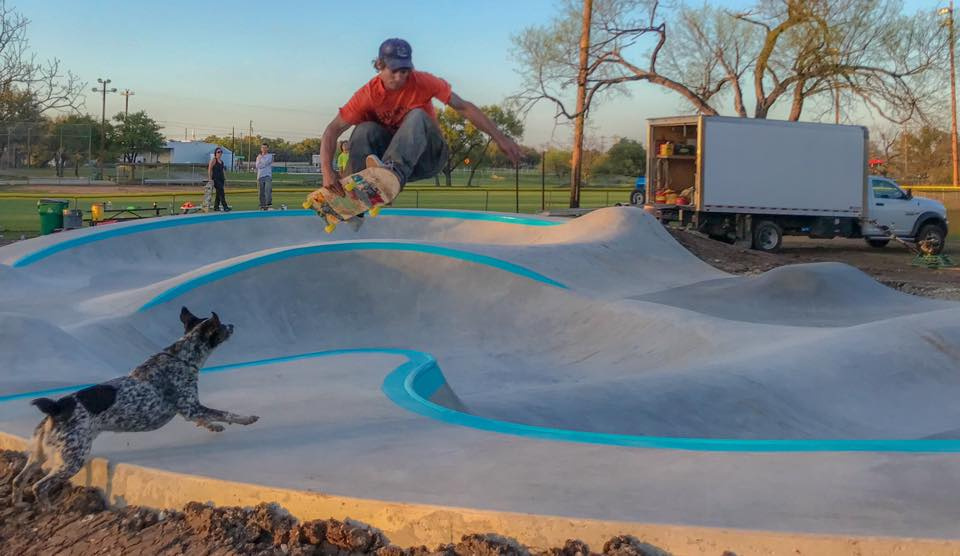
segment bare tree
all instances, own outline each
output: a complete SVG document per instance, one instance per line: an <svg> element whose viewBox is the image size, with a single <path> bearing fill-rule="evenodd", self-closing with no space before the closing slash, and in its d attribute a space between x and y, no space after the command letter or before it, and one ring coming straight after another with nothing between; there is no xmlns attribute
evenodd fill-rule
<svg viewBox="0 0 960 556"><path fill-rule="evenodd" d="M866 106L888 120L900 122L929 113L931 100L940 97L946 40L932 12L904 15L899 0L760 0L750 9L739 13L707 5L697 8L682 5L669 12L656 0L594 0L595 12L591 38L586 111L597 94L622 92L625 82L648 81L675 92L699 114L718 115L726 99L732 100L732 113L747 118L749 101L753 102L752 117L766 118L778 103L790 102L789 119L798 120L808 106L820 109L841 104L852 110L854 104ZM526 79L523 90L517 97L525 107L545 99L556 104L558 117L576 117L564 104L576 79L576 29L579 2L571 0L560 17L547 26L528 28L515 38L515 53Z"/></svg>
<svg viewBox="0 0 960 556"><path fill-rule="evenodd" d="M40 61L35 53L31 51L27 34L29 20L13 8L8 6L5 0L0 0L0 91L12 98L28 97L36 112L43 114L52 110L65 111L78 113L84 99L82 93L85 89L85 84L74 74L62 69L60 61L55 58L44 61Z"/></svg>

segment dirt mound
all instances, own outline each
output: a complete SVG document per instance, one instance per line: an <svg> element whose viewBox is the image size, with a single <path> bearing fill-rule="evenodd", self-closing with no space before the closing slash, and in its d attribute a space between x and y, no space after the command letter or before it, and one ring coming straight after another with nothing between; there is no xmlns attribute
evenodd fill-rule
<svg viewBox="0 0 960 556"><path fill-rule="evenodd" d="M331 519L299 522L278 505L262 503L253 508L215 507L196 502L189 503L181 512L158 511L134 506L108 510L99 490L71 486L60 490L52 499L52 509L46 510L34 503L32 493L25 491L23 507L3 506L0 510L0 545L5 547L4 553L31 556L54 554L87 555L155 554L160 555L202 554L229 555L353 556L358 555L397 556L591 556L590 547L577 540L569 540L563 547L537 551L524 547L514 540L493 534L464 535L459 543L441 545L432 550L424 546L408 548L394 547L380 531L361 523ZM665 552L631 537L617 537L604 544L603 554L622 556L663 556ZM10 482L25 462L24 454L0 450L0 500L10 500Z"/></svg>

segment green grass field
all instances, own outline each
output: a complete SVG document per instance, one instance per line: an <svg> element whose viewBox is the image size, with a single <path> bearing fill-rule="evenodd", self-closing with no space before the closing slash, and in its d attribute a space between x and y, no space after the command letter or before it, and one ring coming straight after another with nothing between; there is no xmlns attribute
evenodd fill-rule
<svg viewBox="0 0 960 556"><path fill-rule="evenodd" d="M155 202L161 209L161 214L175 213L183 202L188 201L198 204L202 201L202 192L197 188L185 188L175 191L129 195L117 194L83 195L75 192L81 188L69 188L75 194L67 195L53 190L34 193L0 193L0 231L10 234L36 235L39 230L37 203L40 198L53 198L68 201L71 208L78 208L89 218L91 204L109 201L114 210L129 206L138 207L151 207ZM515 212L517 208L515 190L502 188L426 187L411 185L394 201L393 206L401 208L442 208ZM568 189L546 188L542 198L540 188L525 187L520 190L519 213L541 212L541 202L548 209L563 208L569 206L569 193ZM611 206L619 202L627 202L632 189L628 187L585 189L581 191L581 207ZM256 190L228 186L226 194L228 203L236 210L254 210L259 206ZM289 209L300 209L309 188L290 188L279 186L274 189L273 200L275 209L285 204Z"/></svg>
<svg viewBox="0 0 960 556"><path fill-rule="evenodd" d="M0 186L0 234L33 236L39 232L39 217L37 213L37 201L43 197L69 200L71 208L80 208L88 219L91 204L109 201L114 209L130 206L149 207L157 203L163 215L175 211L187 200L199 205L202 199L202 189L197 186L123 186L137 194L129 194L95 186L31 186L29 192L10 186ZM394 206L404 208L442 208L515 212L517 205L512 176L504 177L488 171L475 180L480 186L466 187L466 173L455 173L453 187L433 187L433 179L411 183L395 201ZM542 199L540 174L529 172L520 175L519 213L539 213L542 208L559 210L569 205L569 189L565 180L549 175ZM585 208L608 206L628 201L632 186L631 178L604 178L604 184L587 186L581 192L581 206ZM317 177L293 174L277 174L274 181L274 206L286 205L289 209L299 209L306 193L317 186ZM252 173L233 173L228 176L227 200L235 210L254 210L259 205ZM952 226L950 237L951 241L960 241L960 207L954 203L948 206ZM96 193L86 193L87 187Z"/></svg>

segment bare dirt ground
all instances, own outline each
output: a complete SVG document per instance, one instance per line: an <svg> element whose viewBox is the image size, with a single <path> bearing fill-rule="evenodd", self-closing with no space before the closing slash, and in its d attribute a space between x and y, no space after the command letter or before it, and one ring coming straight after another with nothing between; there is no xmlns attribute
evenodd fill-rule
<svg viewBox="0 0 960 556"><path fill-rule="evenodd" d="M277 505L263 503L254 508L214 507L195 502L189 504L180 512L163 512L132 506L119 509L107 509L99 491L72 486L62 489L52 501L52 509L46 510L35 503L30 492L25 493L25 504L19 508L6 503L10 498L10 481L23 465L25 457L18 452L0 451L0 501L0 543L4 553L22 556L73 555L117 555L138 554L161 555L279 555L305 556L316 555L345 556L367 555L388 556L516 556L526 555L561 556L588 556L601 553L612 556L665 556L666 552L632 537L619 535L605 543L601 552L595 552L579 541L569 540L564 547L533 552L511 540L490 534L464 536L459 543L440 545L433 549L423 547L402 548L392 545L380 532L361 523L321 520L298 522Z"/></svg>
<svg viewBox="0 0 960 556"><path fill-rule="evenodd" d="M960 266L940 269L912 266L914 255L904 246L893 243L882 249L870 248L864 241L843 239L821 240L787 237L779 254L767 254L713 240L701 234L683 230L669 229L673 236L685 247L704 261L724 271L736 274L758 274L779 266L790 264L825 262L840 262L854 266L887 286L912 294L943 299L960 300ZM948 242L947 248L944 252L960 265L960 249Z"/></svg>

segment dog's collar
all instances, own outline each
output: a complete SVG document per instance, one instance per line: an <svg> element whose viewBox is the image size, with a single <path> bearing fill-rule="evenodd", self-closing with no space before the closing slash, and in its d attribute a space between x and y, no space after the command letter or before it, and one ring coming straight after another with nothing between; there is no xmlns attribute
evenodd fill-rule
<svg viewBox="0 0 960 556"><path fill-rule="evenodd" d="M160 353L168 356L195 369L199 372L199 367L196 365L173 354L165 350Z"/></svg>

